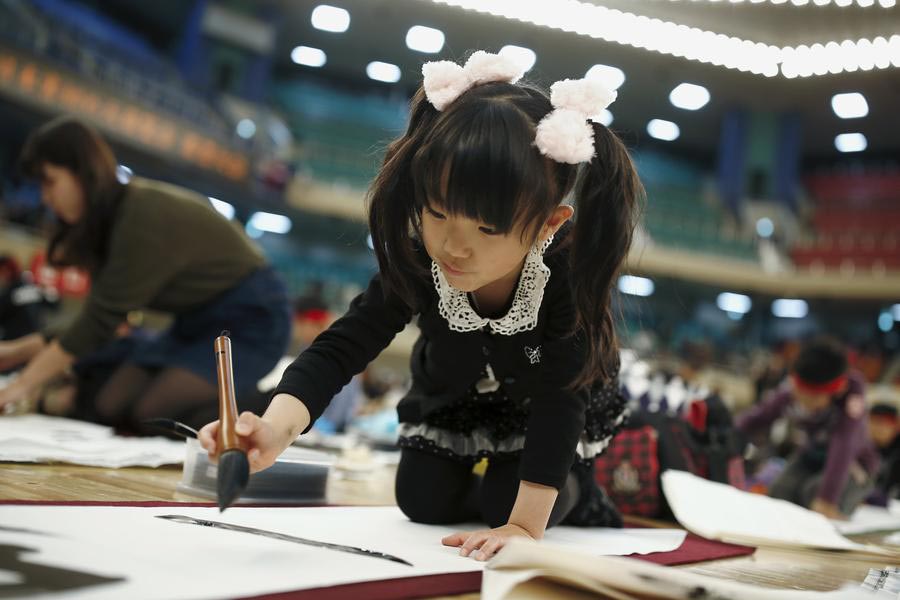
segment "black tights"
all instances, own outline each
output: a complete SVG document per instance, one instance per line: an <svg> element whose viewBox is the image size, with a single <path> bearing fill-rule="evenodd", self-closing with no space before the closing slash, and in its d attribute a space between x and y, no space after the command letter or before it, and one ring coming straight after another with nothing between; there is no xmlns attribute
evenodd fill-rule
<svg viewBox="0 0 900 600"><path fill-rule="evenodd" d="M497 527L507 523L519 489L519 459L490 460L483 479L473 474L471 464L411 449L403 448L396 479L396 495L398 506L411 521L428 524L451 524L469 521L483 521L491 527ZM576 476L571 473L560 491L549 518L548 528L562 521L578 501L580 488Z"/></svg>
<svg viewBox="0 0 900 600"><path fill-rule="evenodd" d="M201 426L217 417L217 388L202 377L186 369L174 367L152 370L132 364L125 364L116 369L97 392L95 397L84 399L93 409L96 420L101 423L131 430L141 430L140 424L143 420L156 417L166 417L181 421L193 427Z"/></svg>

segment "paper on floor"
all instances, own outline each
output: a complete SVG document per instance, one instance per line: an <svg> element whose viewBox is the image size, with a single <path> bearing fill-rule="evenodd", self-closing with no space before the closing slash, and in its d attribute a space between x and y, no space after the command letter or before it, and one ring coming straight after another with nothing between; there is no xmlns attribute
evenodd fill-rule
<svg viewBox="0 0 900 600"><path fill-rule="evenodd" d="M818 592L772 589L730 581L632 559L613 557L598 557L569 548L560 547L548 548L527 540L516 540L490 562L483 575L481 595L482 600L513 600L529 598L587 598L586 593L606 595L613 598L632 598L636 596L682 600L705 598L720 600L873 600L873 596L858 586L848 586L833 592Z"/></svg>
<svg viewBox="0 0 900 600"><path fill-rule="evenodd" d="M837 530L845 535L861 534L871 532L900 530L900 515L886 508L866 505L860 505L851 516L850 520L844 521L832 521Z"/></svg>
<svg viewBox="0 0 900 600"><path fill-rule="evenodd" d="M788 502L742 491L728 485L707 480L686 472L669 470L662 475L662 484L666 498L677 520L687 529L707 538L731 542L758 545L773 545L867 552L885 555L900 555L884 548L852 542L837 532L831 522L822 515Z"/></svg>
<svg viewBox="0 0 900 600"><path fill-rule="evenodd" d="M112 428L81 421L35 414L0 417L0 461L17 462L61 462L92 466L116 468L130 466L142 466L155 467L165 464L180 464L184 462L185 450L184 443L159 437L143 438L116 436Z"/></svg>
<svg viewBox="0 0 900 600"><path fill-rule="evenodd" d="M5 573L19 574L15 566L21 562L46 565L41 577L42 586L79 580L89 583L80 588L27 597L102 600L128 598L179 600L249 596L375 580L444 573L481 571L485 563L458 556L458 549L442 546L439 539L457 529L413 524L395 507L261 508L232 508L221 514L214 508L180 507L138 508L134 507L0 506L0 564ZM578 548L594 556L607 552L648 552L673 550L683 542L684 532L615 531L561 527L548 530L547 541L558 539L562 548ZM258 528L315 540L354 546L391 554L413 563L413 567L379 559L301 545L255 535L174 522L155 517L169 513Z"/></svg>

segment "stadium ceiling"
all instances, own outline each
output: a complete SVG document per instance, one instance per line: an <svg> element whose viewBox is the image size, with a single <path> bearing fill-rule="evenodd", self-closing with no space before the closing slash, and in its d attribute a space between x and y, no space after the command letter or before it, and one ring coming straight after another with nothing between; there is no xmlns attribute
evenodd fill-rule
<svg viewBox="0 0 900 600"><path fill-rule="evenodd" d="M802 122L804 159L826 161L839 157L834 138L843 133L864 133L869 147L857 156L896 159L900 154L900 127L895 108L900 106L900 58L897 53L900 31L900 7L892 0L592 0L571 27L604 35L604 23L620 18L612 35L593 37L512 18L464 8L457 5L533 14L536 8L546 8L558 21L570 0L436 0L261 0L256 4L272 15L278 28L275 61L277 78L312 77L409 95L420 81L420 67L423 60L460 59L473 49L497 50L508 44L531 48L538 57L527 77L541 83L581 76L596 63L621 68L626 78L611 109L614 119L612 126L632 144L653 143L687 154L712 157L717 147L722 116L734 107L770 113L798 113ZM766 47L776 53L759 57L795 61L791 67L785 62L745 71L657 51L673 46L670 36L692 28L745 41L745 52ZM349 28L341 34L314 29L310 17L314 7L324 3L343 8L351 14ZM446 40L438 54L427 54L408 49L405 40L409 28L418 25L440 29ZM669 100L670 91L683 82L705 86L711 100L698 111L678 109ZM868 115L858 118L840 119L832 108L832 96L849 92L861 92L868 105ZM185 14L185 3L161 1L146 5L156 12L156 28L176 27ZM392 85L368 80L365 67L373 60L398 65L401 79ZM652 140L645 130L650 119L665 119L679 125L680 137L671 143ZM319 68L300 66L290 61L293 48L302 45L323 50L328 60ZM873 42L857 62L848 46L834 47L848 40L856 46L861 39ZM695 38L691 48L718 62L729 62ZM803 67L823 69L809 63L819 58L834 71L804 76ZM780 54L783 48L816 52L800 56ZM639 28L653 19L657 28L641 34ZM660 28L660 22L683 26L675 29ZM738 62L747 54L732 52ZM129 3L113 1L121 10ZM632 20L622 20L622 14L635 16Z"/></svg>

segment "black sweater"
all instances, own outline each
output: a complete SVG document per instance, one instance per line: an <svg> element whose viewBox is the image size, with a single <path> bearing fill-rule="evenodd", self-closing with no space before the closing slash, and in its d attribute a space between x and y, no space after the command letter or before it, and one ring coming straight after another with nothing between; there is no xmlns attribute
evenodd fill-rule
<svg viewBox="0 0 900 600"><path fill-rule="evenodd" d="M421 333L411 356L412 387L398 405L400 422L420 423L429 413L466 395L483 373L486 363L490 362L495 375L509 398L526 402L530 412L519 475L525 481L561 488L575 459L575 450L584 425L588 389L572 392L566 387L580 370L584 360L584 346L577 335L570 335L576 317L569 280L568 253L560 244L569 231L563 228L543 259L551 273L545 289L537 325L532 330L513 335L501 335L483 330L462 333L451 330L438 309L438 294L432 285L423 294L418 322ZM291 364L273 394L286 393L301 399L315 421L336 393L382 351L412 318L412 311L399 297L384 297L380 278L377 274L363 293L353 300L347 313L337 321ZM540 361L533 364L528 356L540 347ZM430 260L424 250L420 252L423 267L430 266Z"/></svg>

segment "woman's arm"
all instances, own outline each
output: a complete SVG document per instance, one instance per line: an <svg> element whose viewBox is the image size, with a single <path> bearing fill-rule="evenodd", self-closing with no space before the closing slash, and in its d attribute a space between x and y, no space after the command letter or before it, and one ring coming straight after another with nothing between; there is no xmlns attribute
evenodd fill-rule
<svg viewBox="0 0 900 600"><path fill-rule="evenodd" d="M74 361L74 357L63 349L59 342L54 340L35 355L17 378L7 387L0 391L0 407L26 399L31 394L41 386L70 367Z"/></svg>
<svg viewBox="0 0 900 600"><path fill-rule="evenodd" d="M43 349L45 345L44 337L39 333L34 333L13 340L0 342L0 370L7 370L15 368L22 364L27 363Z"/></svg>

